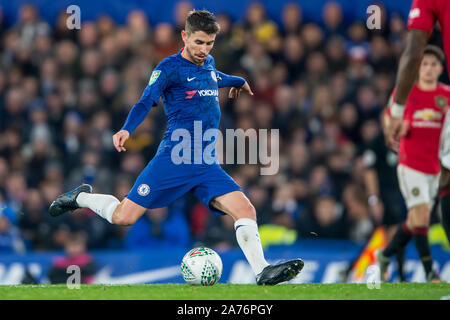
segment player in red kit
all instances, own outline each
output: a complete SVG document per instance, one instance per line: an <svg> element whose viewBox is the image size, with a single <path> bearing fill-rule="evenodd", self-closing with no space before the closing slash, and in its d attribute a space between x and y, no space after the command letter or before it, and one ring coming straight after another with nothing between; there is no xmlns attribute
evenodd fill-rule
<svg viewBox="0 0 450 320"><path fill-rule="evenodd" d="M419 72L419 79L412 89L407 100L403 118L402 137L400 141L397 171L400 188L408 209L407 220L399 225L399 230L385 249L377 253L382 280L386 282L386 270L392 255L404 247L412 237L425 270L427 281L439 282L439 278L432 268L432 258L427 236L431 210L434 204L439 186L440 167L439 154L440 139L448 104L450 100L450 87L439 82L438 79L443 70L444 54L439 47L430 45L425 48ZM388 116L391 112L392 106L387 109ZM395 96L395 88L392 96Z"/></svg>
<svg viewBox="0 0 450 320"><path fill-rule="evenodd" d="M403 114L405 111L405 105L411 90L416 80L422 57L425 48L430 34L436 22L439 22L443 39L444 52L447 59L447 68L450 73L450 1L446 0L414 0L409 13L407 43L400 59L396 82L396 92L393 104L391 110L391 118L386 129L386 138L388 146L394 150L398 150L402 131ZM448 239L450 239L450 118L447 113L441 135L441 141L440 152L441 174L439 186L439 194L442 217L442 224L444 228Z"/></svg>

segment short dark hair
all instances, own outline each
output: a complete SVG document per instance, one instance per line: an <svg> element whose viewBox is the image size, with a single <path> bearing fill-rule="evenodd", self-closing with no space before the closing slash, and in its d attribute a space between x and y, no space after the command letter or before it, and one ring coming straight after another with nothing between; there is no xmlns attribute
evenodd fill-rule
<svg viewBox="0 0 450 320"><path fill-rule="evenodd" d="M433 55L443 64L445 60L445 55L442 49L439 47L435 45L427 45L424 50L424 56L425 54L429 54Z"/></svg>
<svg viewBox="0 0 450 320"><path fill-rule="evenodd" d="M215 16L210 12L206 10L191 10L188 14L185 25L185 31L188 33L193 33L197 31L202 31L208 34L216 34L219 32L220 28Z"/></svg>

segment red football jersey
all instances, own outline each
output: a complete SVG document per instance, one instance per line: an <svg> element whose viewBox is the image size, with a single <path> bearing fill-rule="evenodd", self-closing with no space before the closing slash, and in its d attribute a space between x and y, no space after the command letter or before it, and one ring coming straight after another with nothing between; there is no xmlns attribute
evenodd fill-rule
<svg viewBox="0 0 450 320"><path fill-rule="evenodd" d="M450 102L450 86L440 83L435 90L427 91L422 90L415 84L412 89L405 107L404 120L408 122L409 126L407 134L401 139L399 152L398 163L427 174L438 174L440 171L439 148L441 131L445 117L445 113ZM395 95L395 88L389 100L392 102ZM390 116L390 105L387 112Z"/></svg>
<svg viewBox="0 0 450 320"><path fill-rule="evenodd" d="M442 34L444 51L446 56L448 73L450 74L450 1L446 0L413 0L408 19L408 29L420 29L430 34L436 21L438 21L440 25Z"/></svg>

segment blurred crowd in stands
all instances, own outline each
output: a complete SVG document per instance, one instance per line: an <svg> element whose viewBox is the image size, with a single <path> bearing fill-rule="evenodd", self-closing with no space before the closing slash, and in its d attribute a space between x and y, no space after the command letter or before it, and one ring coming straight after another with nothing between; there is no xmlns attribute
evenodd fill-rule
<svg viewBox="0 0 450 320"><path fill-rule="evenodd" d="M161 23L154 26L141 11L129 12L126 25L118 25L109 16L102 16L95 21L83 22L80 30L69 30L66 25L67 14L63 11L54 27L42 20L36 7L26 4L20 7L17 24L7 29L0 19L0 252L18 252L62 249L74 234L84 234L89 249L130 249L180 245L185 247L200 243L224 250L237 245L231 219L213 215L190 194L167 208L150 210L133 227L120 227L110 224L86 209L51 219L47 213L48 206L59 194L84 182L94 185L95 192L113 194L122 201L135 179L155 153L165 128L165 118L162 106L154 107L126 144L127 152L118 154L113 147L112 135L121 128L131 107L138 101L153 69L164 57L176 53L183 45L180 34L186 14L193 8L189 2L181 2L174 8L175 24ZM276 175L260 176L259 165L224 165L225 169L243 188L257 211L259 224L281 227L298 241L305 238L335 238L365 241L380 221L371 215L363 180L365 168L362 154L368 143L380 134L380 116L393 88L398 58L404 46L405 22L401 16L383 11L382 30L368 30L364 21L345 21L339 3L330 1L323 7L321 24L305 23L299 4L286 4L280 15L282 23L277 25L266 13L264 5L256 2L248 6L243 21L232 21L226 14L216 13L221 29L212 52L218 71L245 77L253 88L254 96L242 95L236 100L227 99L228 89L220 89L220 102L222 110L221 129L233 128L280 129L280 169Z"/></svg>

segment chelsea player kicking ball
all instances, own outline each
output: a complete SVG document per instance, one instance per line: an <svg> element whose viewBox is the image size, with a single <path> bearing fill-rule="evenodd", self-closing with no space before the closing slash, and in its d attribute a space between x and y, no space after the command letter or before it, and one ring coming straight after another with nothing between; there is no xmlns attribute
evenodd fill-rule
<svg viewBox="0 0 450 320"><path fill-rule="evenodd" d="M189 285L206 286L211 286L218 282L222 274L223 267L221 257L213 250L206 247L197 247L186 253L181 262L181 272L184 279Z"/></svg>

